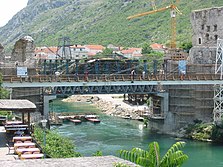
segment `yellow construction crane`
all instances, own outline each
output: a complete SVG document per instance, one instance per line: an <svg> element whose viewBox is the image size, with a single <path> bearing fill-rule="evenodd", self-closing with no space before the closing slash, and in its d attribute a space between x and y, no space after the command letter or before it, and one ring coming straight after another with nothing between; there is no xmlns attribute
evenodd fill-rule
<svg viewBox="0 0 223 167"><path fill-rule="evenodd" d="M130 16L126 19L131 19L136 18L147 15L153 14L155 13L164 11L170 9L171 19L171 34L170 47L171 49L175 49L176 47L176 11L178 14L182 14L178 9L176 5L173 3L168 6L161 8L157 9L155 5L155 0L152 0L151 2L153 9L154 10L138 14L131 16Z"/></svg>

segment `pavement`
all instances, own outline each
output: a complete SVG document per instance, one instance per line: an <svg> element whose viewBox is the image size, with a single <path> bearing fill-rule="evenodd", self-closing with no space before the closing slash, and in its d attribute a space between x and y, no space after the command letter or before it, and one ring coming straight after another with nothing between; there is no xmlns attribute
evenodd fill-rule
<svg viewBox="0 0 223 167"><path fill-rule="evenodd" d="M13 154L12 150L10 153L9 155L8 153L8 147L6 145L7 142L6 137L7 139L6 134L6 132L4 126L0 126L0 161L5 160L15 160L16 157L17 159L17 155Z"/></svg>
<svg viewBox="0 0 223 167"><path fill-rule="evenodd" d="M125 164L131 167L136 167L137 165L128 161L122 159L114 156L100 156L96 157L89 157L69 158L59 158L43 159L36 159L24 160L4 161L0 161L0 166L3 167L48 167L61 167L65 166L74 167L114 167L115 162L116 163L120 163Z"/></svg>

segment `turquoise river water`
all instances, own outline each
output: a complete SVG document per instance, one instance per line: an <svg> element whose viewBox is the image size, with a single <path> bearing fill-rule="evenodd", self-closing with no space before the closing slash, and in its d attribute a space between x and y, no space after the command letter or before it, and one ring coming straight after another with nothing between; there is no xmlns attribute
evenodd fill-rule
<svg viewBox="0 0 223 167"><path fill-rule="evenodd" d="M103 155L113 155L118 156L118 150L123 149L129 150L133 147L139 147L144 149L148 149L148 143L155 141L159 143L162 155L167 151L169 147L178 140L169 136L156 134L151 132L149 128L143 128L143 123L138 121L129 120L121 119L105 115L98 113L97 109L93 106L89 104L83 103L73 103L63 102L60 100L55 100L50 107L52 112L66 112L83 113L87 113L91 112L96 113L100 116L101 123L95 124L88 122L83 122L79 125L75 125L71 122L66 122L61 126L54 126L50 129L55 129L62 135L68 137L73 140L76 146L78 152L85 156L90 156L97 151L102 151ZM218 167L223 166L223 145L219 145L203 142L198 142L187 140L183 140L187 143L183 150L189 157L188 161L182 167Z"/></svg>

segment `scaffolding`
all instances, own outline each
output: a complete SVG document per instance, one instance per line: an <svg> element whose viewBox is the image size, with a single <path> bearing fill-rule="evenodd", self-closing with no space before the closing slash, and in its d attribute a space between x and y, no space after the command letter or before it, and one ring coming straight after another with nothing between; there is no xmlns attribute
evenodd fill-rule
<svg viewBox="0 0 223 167"><path fill-rule="evenodd" d="M223 114L223 85L217 85L217 83L214 87L214 108L213 112L214 116L214 121L217 125L218 124L222 122ZM220 74L220 78L222 81L223 67L223 41L222 39L218 39L217 42L216 58L215 69L215 74L221 73Z"/></svg>

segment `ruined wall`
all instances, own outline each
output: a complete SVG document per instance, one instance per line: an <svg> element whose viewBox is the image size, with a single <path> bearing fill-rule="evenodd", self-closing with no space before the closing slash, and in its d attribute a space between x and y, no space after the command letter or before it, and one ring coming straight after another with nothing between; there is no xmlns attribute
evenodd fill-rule
<svg viewBox="0 0 223 167"><path fill-rule="evenodd" d="M4 52L4 46L3 48L2 44L0 44L0 62L4 62L4 57L5 59Z"/></svg>
<svg viewBox="0 0 223 167"><path fill-rule="evenodd" d="M22 38L15 43L12 53L11 60L13 61L22 62L29 65L31 63L33 63L34 53L35 48L34 41L32 38L33 37L25 36L26 37Z"/></svg>
<svg viewBox="0 0 223 167"><path fill-rule="evenodd" d="M200 10L193 11L191 14L191 22L193 31L192 42L193 47L190 51L189 58L190 56L190 62L196 64L214 64L215 62L216 49L217 41L218 38L223 38L223 21L222 23L223 17L223 7L217 7L213 8L209 8Z"/></svg>

